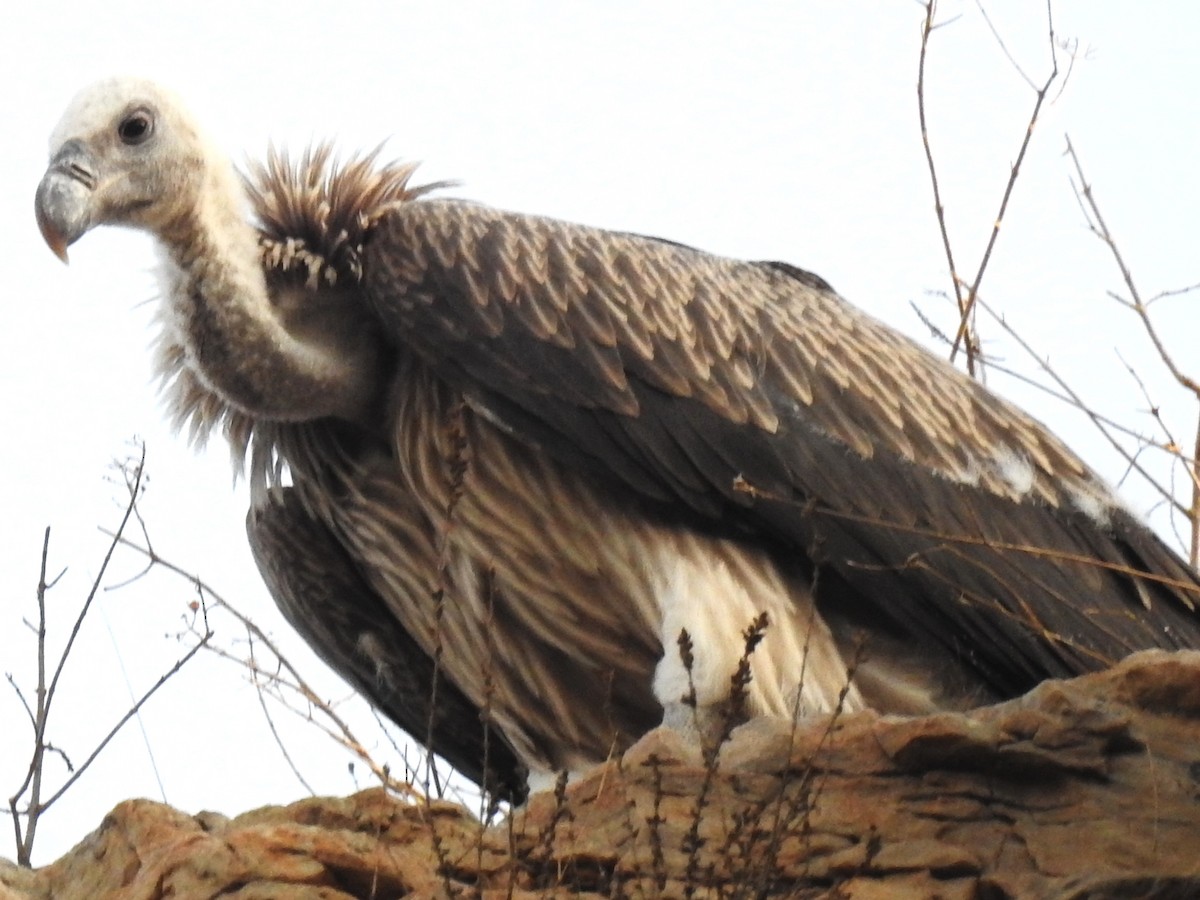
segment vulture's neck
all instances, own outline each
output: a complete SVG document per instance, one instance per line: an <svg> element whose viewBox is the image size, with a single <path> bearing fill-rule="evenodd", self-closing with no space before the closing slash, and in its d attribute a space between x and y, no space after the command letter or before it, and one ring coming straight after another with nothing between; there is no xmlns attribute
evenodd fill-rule
<svg viewBox="0 0 1200 900"><path fill-rule="evenodd" d="M170 311L167 336L183 348L182 363L208 389L232 409L258 420L295 422L333 416L367 425L379 386L374 379L376 348L368 327L328 320L345 317L348 304L334 302L320 290L291 289L286 296L273 296L264 273L257 231L243 218L246 198L230 166L210 166L197 199L158 232L166 251L165 284Z"/></svg>

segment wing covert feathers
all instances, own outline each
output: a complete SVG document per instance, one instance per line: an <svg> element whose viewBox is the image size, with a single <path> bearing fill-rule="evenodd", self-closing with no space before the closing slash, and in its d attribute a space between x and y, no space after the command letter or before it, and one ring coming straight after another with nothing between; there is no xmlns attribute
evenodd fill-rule
<svg viewBox="0 0 1200 900"><path fill-rule="evenodd" d="M367 283L382 318L428 355L449 358L482 384L498 378L508 391L553 397L590 408L637 417L641 406L630 378L673 397L695 399L728 421L777 433L782 416L800 420L867 459L884 452L945 478L1018 500L1029 494L1054 506L1068 505L1077 494L1108 504L1107 492L1077 458L1039 424L908 340L847 304L815 278L801 279L788 267L723 259L676 244L498 211L459 202L428 200L396 207L382 217L371 240L374 268Z"/></svg>
<svg viewBox="0 0 1200 900"><path fill-rule="evenodd" d="M1119 504L1103 482L1043 426L898 333L847 304L817 277L781 264L734 261L666 242L446 201L425 200L388 210L368 239L364 286L386 332L430 363L477 411L523 441L669 508L685 508L703 520L757 535L807 557L827 582L827 597L841 591L907 627L915 640L935 640L961 654L996 691L1014 693L1046 678L1094 669L1139 648L1200 646L1195 574Z"/></svg>

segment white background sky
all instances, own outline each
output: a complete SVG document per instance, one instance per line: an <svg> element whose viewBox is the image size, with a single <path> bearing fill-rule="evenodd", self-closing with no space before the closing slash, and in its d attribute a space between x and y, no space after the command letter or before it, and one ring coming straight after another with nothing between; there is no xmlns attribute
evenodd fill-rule
<svg viewBox="0 0 1200 900"><path fill-rule="evenodd" d="M78 244L66 269L40 244L31 201L46 160L46 138L76 89L109 74L145 74L175 87L234 160L261 154L269 139L293 147L326 137L353 151L387 140L387 155L423 160L426 179L459 178L457 194L497 206L663 236L729 255L787 260L821 274L849 299L922 341L929 339L910 302L952 328L952 315L926 292L949 287L918 131L915 89L922 7L912 1L395 3L63 3L9 5L0 28L0 273L6 325L1 331L0 668L32 693L35 644L21 620L32 617L42 528L52 525L51 570L69 569L51 596L52 649L59 646L105 547L96 527L116 523L122 492L105 478L136 434L147 443L150 486L143 508L159 550L238 602L313 672L318 668L275 612L244 545L245 488L233 485L223 446L195 452L164 426L148 360L154 256L146 236L101 229ZM1065 0L1055 3L1057 30L1087 49L1061 98L1044 114L983 291L1089 400L1111 415L1150 430L1140 393L1115 356L1115 347L1135 365L1183 441L1195 434L1195 405L1168 386L1133 318L1105 296L1120 283L1107 253L1087 232L1070 186L1063 134L1069 132L1145 295L1199 281L1197 237L1200 6L1186 0L1148 4ZM305 794L271 741L254 693L233 665L201 657L170 684L131 726L42 824L34 862L47 862L83 837L117 801L134 796L159 797L191 813L207 807L231 814ZM929 121L960 266L973 273L1033 101L1032 93L1005 59L973 2L946 2L930 54ZM157 577L102 595L62 682L50 739L80 761L130 701L121 666L140 692L184 650L173 638L192 594L182 581ZM1049 71L1043 4L1005 0L990 11L1010 50L1037 82ZM1050 424L1113 481L1123 468L1077 415L1008 380L991 382ZM321 735L297 726L287 740L316 791L342 794L355 788L343 754ZM31 735L13 692L0 683L0 801L23 777ZM1162 325L1185 368L1200 330L1199 295L1160 303ZM996 327L984 324L989 351L1032 370ZM127 554L115 561L113 583L138 571L141 561ZM1125 492L1135 510L1148 512L1153 497L1132 483ZM315 674L331 698L346 692L332 676ZM11 828L0 826L0 855L13 856ZM161 790L148 761L147 740L161 775ZM369 733L362 709L349 713Z"/></svg>

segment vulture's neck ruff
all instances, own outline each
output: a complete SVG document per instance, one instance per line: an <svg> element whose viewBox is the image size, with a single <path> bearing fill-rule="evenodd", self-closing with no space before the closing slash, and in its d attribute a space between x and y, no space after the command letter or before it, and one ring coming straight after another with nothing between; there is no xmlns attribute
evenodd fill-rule
<svg viewBox="0 0 1200 900"><path fill-rule="evenodd" d="M193 212L181 216L177 226L162 237L166 253L158 371L174 422L201 443L215 430L224 431L238 463L252 459L251 478L256 490L278 482L290 423L311 420L316 412L374 426L379 386L380 344L355 288L361 279L363 242L372 223L391 206L411 200L441 185L409 186L415 163L377 164L375 152L339 164L326 143L293 160L272 148L265 165L254 165L239 185L230 166L215 158L208 163L222 176L207 179L208 189ZM248 224L242 211L248 203L256 228Z"/></svg>

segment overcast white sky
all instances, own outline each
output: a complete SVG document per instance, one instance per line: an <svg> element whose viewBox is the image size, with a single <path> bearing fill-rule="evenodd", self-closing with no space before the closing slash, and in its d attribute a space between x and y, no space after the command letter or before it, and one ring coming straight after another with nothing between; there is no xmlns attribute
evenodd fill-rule
<svg viewBox="0 0 1200 900"><path fill-rule="evenodd" d="M32 194L45 165L47 137L71 94L92 79L115 73L146 74L176 88L235 160L260 155L269 140L295 147L325 137L352 151L387 141L387 154L423 160L427 179L459 178L458 194L499 206L672 238L727 255L787 260L823 275L846 297L908 333L928 342L912 301L948 328L953 318L927 291L949 288L917 126L915 89L921 7L911 0L863 2L401 2L146 4L65 2L11 5L0 33L0 110L7 125L0 146L0 257L7 328L0 330L4 472L0 534L0 668L33 689L34 643L22 620L32 617L42 528L52 525L51 569L69 568L52 595L52 645L57 648L105 547L96 526L115 524L122 492L105 479L135 434L147 442L150 486L143 508L159 551L240 603L311 671L316 665L281 621L258 578L244 541L245 489L234 485L223 446L195 452L163 425L146 351L154 290L150 240L141 235L102 230L82 240L66 269L42 246L32 215ZM987 297L1089 399L1110 415L1149 430L1145 402L1113 350L1134 364L1183 442L1195 435L1195 405L1170 388L1131 315L1105 296L1120 280L1104 249L1088 235L1069 184L1063 134L1069 131L1144 294L1198 282L1197 237L1200 6L1185 0L1148 4L1063 0L1055 3L1057 30L1086 48L1063 95L1043 116L984 289ZM208 808L231 814L305 794L273 745L252 690L231 664L200 658L174 680L133 725L43 823L34 862L47 862L83 837L117 801L133 796L158 797L190 812ZM933 45L929 65L930 125L960 266L973 273L1034 98L969 2L944 2ZM50 738L78 762L129 704L125 675L140 692L183 651L172 637L192 596L184 583L161 577L102 595L65 675ZM1049 72L1042 2L1005 0L990 11L1011 52L1037 82ZM1123 469L1078 415L998 377L991 383L1035 412L1115 482ZM287 739L316 791L353 791L345 756L313 730L297 726ZM31 736L14 694L0 683L0 800L22 779ZM1199 295L1159 303L1162 325L1185 368L1200 327ZM990 351L1032 370L995 327L984 325ZM140 561L128 554L116 560L112 582L137 572ZM1130 505L1148 512L1152 495L1130 484ZM0 826L0 855L13 856L11 828ZM316 676L331 697L346 693L331 676ZM147 741L162 777L160 790L148 760Z"/></svg>

